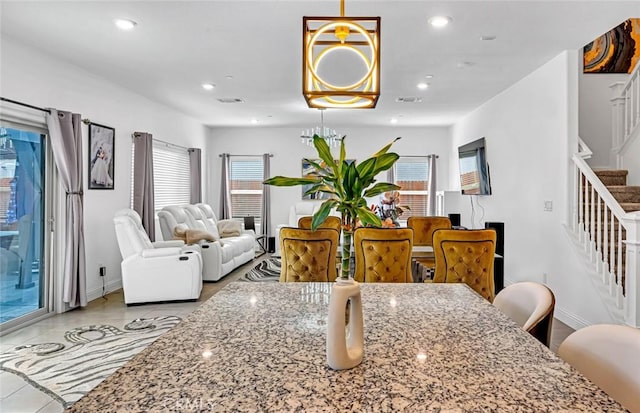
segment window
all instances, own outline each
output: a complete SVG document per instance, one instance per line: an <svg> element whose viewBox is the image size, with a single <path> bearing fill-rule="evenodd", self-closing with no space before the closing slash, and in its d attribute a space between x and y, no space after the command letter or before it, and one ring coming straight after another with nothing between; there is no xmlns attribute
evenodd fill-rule
<svg viewBox="0 0 640 413"><path fill-rule="evenodd" d="M261 222L262 197L263 189L263 161L260 155L255 157L232 157L230 163L230 174L231 210L233 218L242 218L248 216L254 216L257 225Z"/></svg>
<svg viewBox="0 0 640 413"><path fill-rule="evenodd" d="M406 205L410 207L411 211L407 211L400 217L404 220L413 215L418 216L425 216L427 213L428 189L428 159L424 157L400 157L395 165L395 183L401 187L400 191L400 205Z"/></svg>
<svg viewBox="0 0 640 413"><path fill-rule="evenodd" d="M190 203L190 188L191 184L189 155L188 149L153 139L153 146L154 192L154 208L157 212L166 206L175 205L185 205ZM135 145L132 144L131 193L131 208L133 208L133 189L134 173Z"/></svg>

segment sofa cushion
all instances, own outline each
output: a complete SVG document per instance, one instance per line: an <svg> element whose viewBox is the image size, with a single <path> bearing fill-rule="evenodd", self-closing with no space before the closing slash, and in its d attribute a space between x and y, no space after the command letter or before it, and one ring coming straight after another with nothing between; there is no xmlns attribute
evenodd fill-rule
<svg viewBox="0 0 640 413"><path fill-rule="evenodd" d="M217 225L212 225L210 220L206 216L203 210L197 206L193 205L185 206L185 209L190 218L192 223L192 227L211 233L217 240L221 238Z"/></svg>

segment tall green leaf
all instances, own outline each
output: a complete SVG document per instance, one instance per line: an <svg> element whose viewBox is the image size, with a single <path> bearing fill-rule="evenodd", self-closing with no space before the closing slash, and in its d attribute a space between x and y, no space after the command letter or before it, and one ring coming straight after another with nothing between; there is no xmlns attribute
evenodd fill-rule
<svg viewBox="0 0 640 413"><path fill-rule="evenodd" d="M383 182L385 183L377 183L372 187L368 189L364 192L364 197L371 197L376 196L388 191L391 191L400 189L400 186L394 184Z"/></svg>
<svg viewBox="0 0 640 413"><path fill-rule="evenodd" d="M322 203L320 207L317 212L313 216L312 221L312 225L311 229L314 231L324 222L329 215L331 211L331 209L335 207L338 201L333 199L331 199Z"/></svg>
<svg viewBox="0 0 640 413"><path fill-rule="evenodd" d="M319 182L319 178L315 177L311 177L295 178L290 177L276 176L263 181L263 184L277 186L292 186L312 184Z"/></svg>
<svg viewBox="0 0 640 413"><path fill-rule="evenodd" d="M327 143L325 139L315 134L313 138L313 143L317 151L319 156L328 166L333 168L335 166L335 162L333 156Z"/></svg>
<svg viewBox="0 0 640 413"><path fill-rule="evenodd" d="M398 137L396 138L381 149L379 151L372 155L372 157L377 157L383 154L387 153L391 146L397 141L401 139L401 137Z"/></svg>
<svg viewBox="0 0 640 413"><path fill-rule="evenodd" d="M379 173L390 169L399 158L399 155L396 153L386 153L376 158L374 173L375 176Z"/></svg>

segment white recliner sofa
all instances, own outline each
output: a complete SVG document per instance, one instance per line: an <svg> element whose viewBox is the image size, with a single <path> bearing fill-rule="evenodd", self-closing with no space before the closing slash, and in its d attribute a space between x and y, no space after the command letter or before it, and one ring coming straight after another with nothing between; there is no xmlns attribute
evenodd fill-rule
<svg viewBox="0 0 640 413"><path fill-rule="evenodd" d="M190 229L204 231L214 237L215 241L200 240L197 245L201 248L203 263L202 280L207 281L217 281L238 267L255 258L255 234L251 231L242 230L239 236L221 237L218 228L218 221L211 207L207 204L197 204L184 206L169 206L162 209L158 214L162 235L165 240L174 238L174 229L180 225Z"/></svg>
<svg viewBox="0 0 640 413"><path fill-rule="evenodd" d="M296 203L290 207L289 215L287 224L278 225L276 229L275 240L275 251L274 255L280 256L280 246L279 235L281 227L290 227L297 228L299 219L305 216L312 216L318 211L323 202L324 201L302 201ZM332 210L330 215L341 216L336 210Z"/></svg>
<svg viewBox="0 0 640 413"><path fill-rule="evenodd" d="M121 264L124 299L126 304L181 300L198 300L202 287L202 260L198 250L185 245L183 241L160 241L152 243L143 227L139 215L131 209L124 209L117 212L113 219L118 243L123 260Z"/></svg>

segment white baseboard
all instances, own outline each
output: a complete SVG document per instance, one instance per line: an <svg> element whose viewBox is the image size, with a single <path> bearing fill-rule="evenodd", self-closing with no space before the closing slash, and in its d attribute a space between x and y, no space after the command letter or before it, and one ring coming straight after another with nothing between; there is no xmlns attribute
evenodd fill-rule
<svg viewBox="0 0 640 413"><path fill-rule="evenodd" d="M554 317L575 330L577 330L591 325L591 323L564 309L560 307L556 306L554 313Z"/></svg>
<svg viewBox="0 0 640 413"><path fill-rule="evenodd" d="M105 283L105 294L115 291L122 288L122 282L121 278L116 280L110 281ZM103 294L102 287L93 290L87 291L87 298L88 302L92 301L98 298L101 298Z"/></svg>

